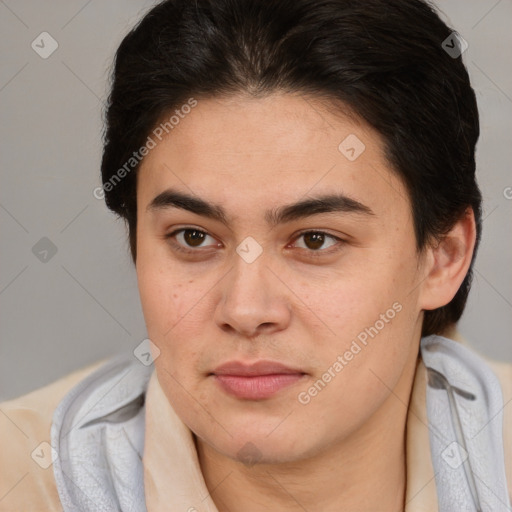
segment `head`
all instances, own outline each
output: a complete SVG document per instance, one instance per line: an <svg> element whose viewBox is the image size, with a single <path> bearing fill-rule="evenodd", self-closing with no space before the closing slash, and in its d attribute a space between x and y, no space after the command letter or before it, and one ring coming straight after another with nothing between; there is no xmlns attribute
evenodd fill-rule
<svg viewBox="0 0 512 512"><path fill-rule="evenodd" d="M428 4L419 0L369 0L365 2L303 0L264 2L257 0L173 0L156 5L124 39L117 51L106 118L102 172L106 205L126 221L148 335L161 352L154 362L161 385L180 418L203 440L232 458L250 441L267 457L284 460L310 455L351 434L377 413L417 357L419 336L443 332L461 317L470 287L471 269L481 232L481 196L475 180L475 146L480 132L475 96L461 58L452 58L441 45L452 33ZM219 375L218 366L229 361L250 362L263 359L283 363L300 375L275 393L250 398L233 395ZM270 436L269 432L292 410L297 412Z"/></svg>

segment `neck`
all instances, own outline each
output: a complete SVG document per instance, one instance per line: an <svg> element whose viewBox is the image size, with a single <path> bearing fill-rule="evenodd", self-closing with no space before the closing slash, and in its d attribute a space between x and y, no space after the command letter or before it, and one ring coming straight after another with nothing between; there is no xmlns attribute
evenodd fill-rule
<svg viewBox="0 0 512 512"><path fill-rule="evenodd" d="M246 512L259 512L267 510L323 512L392 510L398 512L403 511L406 486L406 460L405 443L407 414L415 368L402 377L400 386L393 391L378 411L358 430L326 450L307 459L278 464L258 464L247 466L223 455L196 437L199 460L205 481L219 512L242 510Z"/></svg>

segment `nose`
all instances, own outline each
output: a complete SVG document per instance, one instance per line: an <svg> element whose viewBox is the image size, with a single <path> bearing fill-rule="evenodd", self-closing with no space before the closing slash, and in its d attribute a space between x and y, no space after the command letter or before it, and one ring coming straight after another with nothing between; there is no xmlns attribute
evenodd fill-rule
<svg viewBox="0 0 512 512"><path fill-rule="evenodd" d="M289 325L291 316L291 305L289 299L289 290L278 277L277 272L271 268L272 264L263 252L255 261L249 263L235 253L234 260L234 266L222 282L222 296L215 310L214 319L216 323L223 331L238 334L248 338L252 338L261 334L270 334L285 329Z"/></svg>

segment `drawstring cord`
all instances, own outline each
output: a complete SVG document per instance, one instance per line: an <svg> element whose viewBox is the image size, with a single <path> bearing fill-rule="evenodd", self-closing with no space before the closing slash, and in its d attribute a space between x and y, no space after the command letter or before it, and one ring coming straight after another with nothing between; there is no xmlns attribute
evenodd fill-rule
<svg viewBox="0 0 512 512"><path fill-rule="evenodd" d="M476 484L470 462L469 455L455 397L455 393L467 400L473 401L476 400L476 396L466 391L451 385L444 375L430 367L426 367L428 375L428 385L434 389L444 389L447 393L451 417L453 421L458 444L462 447L468 455L463 463L464 472L471 494L477 512L482 512L480 501L477 490Z"/></svg>

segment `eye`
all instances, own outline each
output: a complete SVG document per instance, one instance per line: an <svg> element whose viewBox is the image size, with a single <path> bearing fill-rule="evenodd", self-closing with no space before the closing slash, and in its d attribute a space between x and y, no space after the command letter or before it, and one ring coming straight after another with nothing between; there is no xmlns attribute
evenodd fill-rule
<svg viewBox="0 0 512 512"><path fill-rule="evenodd" d="M209 247L221 247L220 243L205 231L191 227L177 229L164 237L170 240L175 239L172 243L174 249L180 252L191 254L194 253L201 253L200 249L205 249ZM334 236L322 231L317 231L309 230L298 234L294 239L295 246L308 252L308 256L317 257L340 250L344 242L341 238ZM302 246L297 244L297 240L304 238ZM208 245L204 242L210 238L213 242ZM330 245L324 246L329 238L332 241ZM333 250L328 250L332 247L336 248Z"/></svg>
<svg viewBox="0 0 512 512"><path fill-rule="evenodd" d="M171 239L176 238L177 243L173 243L173 246L179 251L190 253L193 252L198 252L194 248L208 247L202 243L209 238L215 242L215 239L209 235L204 231L191 227L189 228L183 228L176 230L164 237L167 239ZM215 243L210 245L218 246L221 244Z"/></svg>
<svg viewBox="0 0 512 512"><path fill-rule="evenodd" d="M304 239L304 243L302 247L310 252L315 253L315 252L330 253L334 251L327 251L327 249L336 245L336 243L343 243L343 240L339 238L322 231L306 231L299 234L295 239L296 241L302 238ZM335 241L322 249L327 239ZM316 253L312 255L317 256Z"/></svg>

